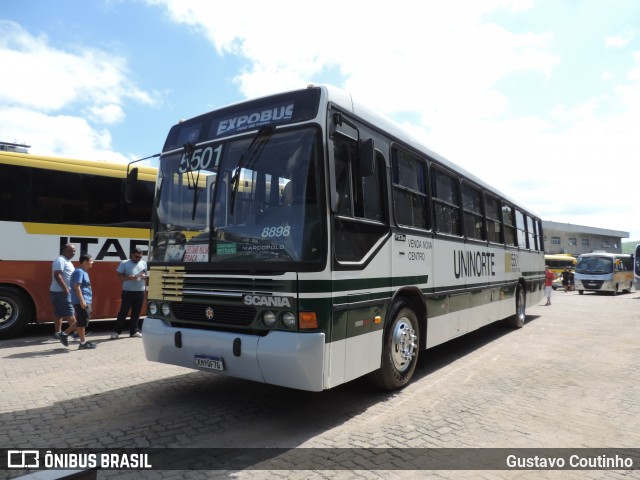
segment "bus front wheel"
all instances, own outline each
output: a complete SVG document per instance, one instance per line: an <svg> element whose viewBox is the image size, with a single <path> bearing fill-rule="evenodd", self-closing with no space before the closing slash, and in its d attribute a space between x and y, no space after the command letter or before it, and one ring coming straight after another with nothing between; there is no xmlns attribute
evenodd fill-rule
<svg viewBox="0 0 640 480"><path fill-rule="evenodd" d="M20 336L26 329L32 315L32 307L26 295L19 290L9 286L7 287L0 287L0 338L8 338Z"/></svg>
<svg viewBox="0 0 640 480"><path fill-rule="evenodd" d="M385 328L383 344L381 368L369 374L370 381L379 388L390 391L402 388L408 384L411 379L416 368L419 348L419 327L417 318L413 310L401 302L394 306L390 313L391 322Z"/></svg>

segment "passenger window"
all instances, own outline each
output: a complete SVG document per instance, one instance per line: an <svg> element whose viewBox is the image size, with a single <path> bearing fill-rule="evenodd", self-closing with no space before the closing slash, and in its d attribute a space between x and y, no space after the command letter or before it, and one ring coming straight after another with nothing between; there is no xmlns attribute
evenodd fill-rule
<svg viewBox="0 0 640 480"><path fill-rule="evenodd" d="M30 189L30 169L26 167L7 165L0 165L0 178L4 178L2 189L0 189L0 221L33 221L30 213L28 193Z"/></svg>
<svg viewBox="0 0 640 480"><path fill-rule="evenodd" d="M516 209L515 213L516 221L517 236L518 248L527 248L527 239L525 225L524 217L523 213Z"/></svg>
<svg viewBox="0 0 640 480"><path fill-rule="evenodd" d="M426 164L419 159L399 150L393 150L393 186L394 210L396 222L400 225L423 229L429 229L428 214L428 199L426 191Z"/></svg>
<svg viewBox="0 0 640 480"><path fill-rule="evenodd" d="M458 183L457 179L443 172L433 169L433 198L435 210L435 228L437 232L454 235L461 235L460 216L460 200Z"/></svg>
<svg viewBox="0 0 640 480"><path fill-rule="evenodd" d="M353 206L351 188L352 183L351 174L351 160L355 155L355 143L344 141L335 141L335 165L336 187L338 198L337 211L339 215L353 216Z"/></svg>
<svg viewBox="0 0 640 480"><path fill-rule="evenodd" d="M498 243L503 243L500 215L500 204L497 198L487 196L485 200L485 208L487 220L487 234L489 242Z"/></svg>
<svg viewBox="0 0 640 480"><path fill-rule="evenodd" d="M334 156L337 194L338 198L337 215L334 222L335 230L335 258L341 262L357 262L363 259L379 240L388 230L387 216L384 208L384 176L386 172L384 157L377 152L374 171L372 175L363 175L359 170L356 142L338 135L334 140ZM364 220L380 223L363 222Z"/></svg>
<svg viewBox="0 0 640 480"><path fill-rule="evenodd" d="M536 230L537 242L538 250L540 251L544 251L544 247L542 231L541 223L539 220L535 220Z"/></svg>
<svg viewBox="0 0 640 480"><path fill-rule="evenodd" d="M527 232L529 248L534 250L538 250L537 243L536 233L533 219L529 216L526 217L527 223Z"/></svg>
<svg viewBox="0 0 640 480"><path fill-rule="evenodd" d="M482 196L481 191L465 183L462 188L462 193L464 216L464 229L465 235L469 238L481 240L485 240L484 225L482 210Z"/></svg>
<svg viewBox="0 0 640 480"><path fill-rule="evenodd" d="M504 226L505 244L509 246L515 246L517 245L516 241L515 226L513 215L513 210L510 206L503 204L502 209L502 217Z"/></svg>

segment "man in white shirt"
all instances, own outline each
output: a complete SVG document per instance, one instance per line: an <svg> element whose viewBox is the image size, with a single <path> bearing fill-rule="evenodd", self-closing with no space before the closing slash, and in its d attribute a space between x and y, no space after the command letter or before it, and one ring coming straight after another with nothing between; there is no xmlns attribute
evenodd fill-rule
<svg viewBox="0 0 640 480"><path fill-rule="evenodd" d="M55 328L54 337L59 340L62 338L61 331L64 320L70 325L75 324L75 318L73 306L71 299L71 292L70 281L71 275L75 269L71 261L76 251L75 245L69 243L64 246L61 255L54 260L52 264L52 282L50 288L50 296L54 311L54 324Z"/></svg>
<svg viewBox="0 0 640 480"><path fill-rule="evenodd" d="M121 262L116 271L119 278L123 284L121 308L118 314L114 331L111 335L111 339L117 339L122 332L129 310L131 310L131 314L129 328L130 337L141 337L138 327L139 318L144 302L144 297L146 288L147 270L147 264L142 258L142 253L141 249L137 248L131 252L131 259Z"/></svg>

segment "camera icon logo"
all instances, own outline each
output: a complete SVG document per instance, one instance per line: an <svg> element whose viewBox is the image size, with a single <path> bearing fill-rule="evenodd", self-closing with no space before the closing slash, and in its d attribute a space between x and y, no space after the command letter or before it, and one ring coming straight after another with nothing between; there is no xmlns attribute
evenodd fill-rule
<svg viewBox="0 0 640 480"><path fill-rule="evenodd" d="M40 452L37 450L8 450L7 467L10 468L39 468L40 464L39 458Z"/></svg>

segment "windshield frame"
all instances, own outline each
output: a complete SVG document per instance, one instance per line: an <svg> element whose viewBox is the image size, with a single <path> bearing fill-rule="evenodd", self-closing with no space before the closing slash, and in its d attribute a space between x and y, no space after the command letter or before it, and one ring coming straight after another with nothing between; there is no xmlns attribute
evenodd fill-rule
<svg viewBox="0 0 640 480"><path fill-rule="evenodd" d="M231 190L231 184L225 184L224 189L220 188L230 171L228 167L234 162L223 155L215 166L215 173L210 170L208 174L216 176L216 181L212 185L215 198L214 206L208 205L209 200L197 207L206 209L204 230L190 238L185 238L184 231L176 232L170 242L170 230L160 229L160 205L163 200L161 196L163 176L159 175L156 197L154 204L149 258L151 264L169 266L187 266L191 270L204 270L212 272L261 273L272 273L296 271L320 271L325 268L328 254L327 225L327 201L325 171L326 158L322 128L316 121L276 128L264 141L267 145L271 138L280 139L294 132L310 136L309 151L304 159L306 163L302 164L309 171L303 172L305 181L312 175L315 180L315 203L311 203L311 207L304 206L302 217L304 223L297 227L302 230L298 235L304 235L310 219L306 216L315 204L316 212L313 217L319 225L319 241L318 248L314 248L314 259L296 258L271 260L261 257L257 251L243 251L245 260L234 253L223 259L215 257L220 253L215 248L224 237L220 232L224 231L229 234L230 229L221 228L218 219L221 194L218 190L225 190L226 206L224 215L229 216L229 194ZM160 248L159 234L167 234L167 244L174 242L190 243L196 236L206 234L208 238L207 261L194 261L172 260L165 256L156 256L155 251ZM260 139L260 131L256 130L223 138L216 138L194 145L197 150L218 145L228 145L230 149L244 143L250 145L252 140ZM183 148L164 152L160 160L160 168L162 172L167 162L176 162L177 156L183 155ZM246 159L241 158L234 166L245 168ZM206 191L200 194L206 199L211 198ZM184 200L180 203L186 206L189 202ZM297 245L301 249L305 246L301 243Z"/></svg>
<svg viewBox="0 0 640 480"><path fill-rule="evenodd" d="M611 275L614 271L613 264L614 266L614 260L612 257L600 255L591 255L589 256L579 257L576 264L576 273L584 275ZM595 266L596 262L601 263L607 262L607 271L599 270L591 269ZM586 268L582 266L586 264Z"/></svg>

